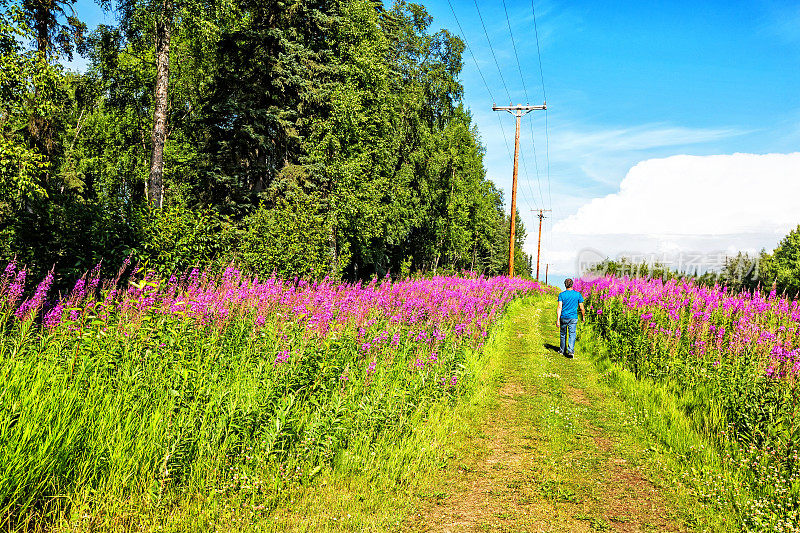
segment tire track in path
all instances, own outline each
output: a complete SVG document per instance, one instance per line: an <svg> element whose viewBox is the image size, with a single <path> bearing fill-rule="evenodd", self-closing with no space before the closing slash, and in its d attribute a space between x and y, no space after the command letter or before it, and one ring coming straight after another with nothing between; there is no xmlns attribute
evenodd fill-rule
<svg viewBox="0 0 800 533"><path fill-rule="evenodd" d="M559 342L554 322L555 298L535 300L509 317L508 345L503 357L503 380L484 421L460 446L458 467L448 470L447 489L402 528L408 531L464 532L481 531L580 532L603 531L637 532L650 531L687 531L666 502L670 488L661 484L650 475L644 461L647 451L632 435L633 420L578 345L576 358L571 360L558 355L551 347Z"/></svg>

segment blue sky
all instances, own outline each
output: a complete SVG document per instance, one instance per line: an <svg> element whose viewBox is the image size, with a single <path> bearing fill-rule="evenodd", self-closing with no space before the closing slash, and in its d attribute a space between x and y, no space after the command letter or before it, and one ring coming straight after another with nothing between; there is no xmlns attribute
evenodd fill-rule
<svg viewBox="0 0 800 533"><path fill-rule="evenodd" d="M800 157L776 158L767 154L792 154L800 148L800 3L763 1L747 2L698 1L564 2L537 0L535 4L548 111L529 114L523 120L518 205L529 233L526 251L536 254L536 219L531 209L542 207L554 210L544 226L542 263L551 262L553 273L572 274L578 250L589 246L610 257L622 251L650 252L691 248L699 251L772 248L786 231L800 222L800 189L794 196L794 182L800 182ZM507 20L502 0L451 1L463 34L447 0L422 1L434 19L434 29L445 28L465 39L472 53L465 51L462 78L466 103L479 127L486 150L487 175L510 196L514 123L512 115L492 112L492 95L499 105L507 103L506 86L514 103L540 104L543 98L531 0L506 0ZM720 191L720 199L709 198L706 206L681 212L693 184L704 185L703 191ZM79 0L77 14L92 27L99 22L114 22L95 3ZM657 203L674 216L646 220L649 211L636 208ZM617 216L601 235L594 221ZM777 210L797 212L797 220L781 215L765 222ZM478 15L479 8L498 63L498 69ZM752 154L743 160L719 159L737 153ZM720 221L733 220L730 232L720 231ZM776 189L783 190L778 203L771 202ZM623 183L627 178L640 185L632 189ZM741 227L738 221L752 219L753 226ZM519 59L519 67L512 46L512 32ZM675 226L673 217L680 217L685 223ZM487 81L488 91L478 72L478 67ZM684 155L701 157L669 159Z"/></svg>
<svg viewBox="0 0 800 533"><path fill-rule="evenodd" d="M688 236L686 226L673 228L670 220L652 220L647 233L636 233L641 219L618 220L617 228L597 237L587 213L577 213L593 200L618 195L621 182L638 162L681 155L782 154L798 151L800 135L800 4L787 2L559 2L539 0L535 3L544 80L547 96L551 195L547 193L545 114L534 111L533 133L543 194L539 195L530 124L522 128L522 148L526 163L521 170L518 203L530 235L525 250L536 254L536 220L529 209L552 206L553 215L545 227L543 262L553 262L558 273L570 274L579 247L591 246L610 256L625 250L646 253L688 247L702 251L772 248L790 223L782 219L765 230L762 226L721 232L718 227L707 229L706 219L739 220L743 214L709 198L706 213L681 213L680 193L664 194L672 180L659 169L675 165L645 165L653 191L628 198L629 202L671 202L676 216L692 219L698 232ZM465 37L495 99L507 101L500 73L514 101L538 104L543 100L531 1L505 0L512 32L501 0L482 0L478 2L499 67L495 63L474 1L451 0ZM511 162L489 94L468 51L464 57L465 102L473 113L487 148L486 166L490 177L510 195ZM741 191L725 194L726 203L748 203L761 177L760 167L768 158L756 158L751 174L731 179ZM714 186L723 187L726 177L701 165L702 158L682 159L681 173L689 176L688 183L714 180ZM437 25L461 34L454 15L446 0L424 2ZM786 176L800 175L797 159L791 157L780 172L770 171L771 185L792 185ZM508 142L513 147L514 119L506 113L501 117ZM768 198L749 207L769 216ZM595 209L594 217L611 217L615 214ZM515 56L510 33L514 35L522 76ZM790 203L784 210L796 207L800 223L800 205ZM664 227L657 236L653 227Z"/></svg>

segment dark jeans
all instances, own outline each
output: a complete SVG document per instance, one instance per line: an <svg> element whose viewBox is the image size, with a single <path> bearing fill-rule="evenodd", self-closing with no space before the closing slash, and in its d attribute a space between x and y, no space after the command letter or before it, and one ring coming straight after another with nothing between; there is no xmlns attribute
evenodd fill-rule
<svg viewBox="0 0 800 533"><path fill-rule="evenodd" d="M574 348L576 337L576 328L578 323L578 319L567 319L561 318L560 323L560 353L574 354Z"/></svg>

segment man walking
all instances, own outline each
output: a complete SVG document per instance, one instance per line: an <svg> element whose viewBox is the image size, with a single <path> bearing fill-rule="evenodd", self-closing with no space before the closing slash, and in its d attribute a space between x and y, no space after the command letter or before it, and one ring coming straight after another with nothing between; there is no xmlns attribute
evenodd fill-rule
<svg viewBox="0 0 800 533"><path fill-rule="evenodd" d="M569 278L564 281L566 289L558 295L558 303L556 324L560 329L560 345L559 354L565 354L569 358L574 357L574 348L576 336L576 329L578 321L578 310L580 310L581 316L585 321L584 299L580 292L573 290L573 280Z"/></svg>

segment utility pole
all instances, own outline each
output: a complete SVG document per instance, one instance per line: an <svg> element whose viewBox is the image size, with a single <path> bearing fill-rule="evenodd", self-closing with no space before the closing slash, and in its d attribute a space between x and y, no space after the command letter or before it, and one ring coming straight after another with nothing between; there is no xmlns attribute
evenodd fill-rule
<svg viewBox="0 0 800 533"><path fill-rule="evenodd" d="M512 196L510 225L509 248L509 264L508 269L510 278L514 276L514 242L515 228L516 206L516 193L518 168L519 146L520 126L522 116L534 110L546 110L546 103L543 104L539 106L521 105L498 106L493 105L493 111L507 111L516 117L515 146L513 166Z"/></svg>
<svg viewBox="0 0 800 533"><path fill-rule="evenodd" d="M546 264L545 282L545 285L548 285L548 280L549 264Z"/></svg>
<svg viewBox="0 0 800 533"><path fill-rule="evenodd" d="M537 259L536 276L536 280L539 281L539 264L540 258L541 238L542 221L544 217L545 219L544 212L552 211L549 209L538 209L539 226L539 230L537 252Z"/></svg>

